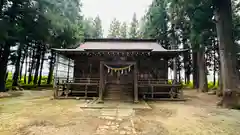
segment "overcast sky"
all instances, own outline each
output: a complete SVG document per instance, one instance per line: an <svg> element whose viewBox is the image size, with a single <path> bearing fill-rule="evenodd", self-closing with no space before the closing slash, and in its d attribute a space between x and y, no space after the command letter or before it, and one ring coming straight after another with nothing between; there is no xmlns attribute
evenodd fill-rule
<svg viewBox="0 0 240 135"><path fill-rule="evenodd" d="M131 22L132 17L135 11L139 20L145 13L149 5L151 4L152 0L82 0L83 8L82 8L84 16L87 17L95 17L98 15L99 15L102 21L102 23L104 31L104 35L107 35L110 24L114 17L121 21L121 22L126 21L127 23Z"/></svg>

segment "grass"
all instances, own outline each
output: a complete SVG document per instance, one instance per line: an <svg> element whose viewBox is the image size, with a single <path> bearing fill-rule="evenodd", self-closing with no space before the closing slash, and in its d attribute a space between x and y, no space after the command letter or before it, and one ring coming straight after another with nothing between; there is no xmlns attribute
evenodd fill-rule
<svg viewBox="0 0 240 135"><path fill-rule="evenodd" d="M218 82L216 82L215 86L214 84L211 80L209 83L208 81L208 89L218 89L219 85L218 87ZM181 83L183 84L183 88L188 89L193 89L193 85L194 86L192 81L190 81L189 84Z"/></svg>
<svg viewBox="0 0 240 135"><path fill-rule="evenodd" d="M32 82L29 84L25 84L24 81L24 76L22 76L21 80L18 81L19 86L24 89L32 90L36 90L40 88L48 88L52 87L52 84L47 84L47 82L48 76L42 76L41 81L41 86L35 85L33 84L34 76L32 76ZM9 71L8 76L6 83L6 89L9 90L16 89L16 88L12 86L13 81L12 78L13 78L13 74L10 72ZM28 79L29 79L27 75L26 83L27 81L28 83ZM38 79L40 78L39 76Z"/></svg>

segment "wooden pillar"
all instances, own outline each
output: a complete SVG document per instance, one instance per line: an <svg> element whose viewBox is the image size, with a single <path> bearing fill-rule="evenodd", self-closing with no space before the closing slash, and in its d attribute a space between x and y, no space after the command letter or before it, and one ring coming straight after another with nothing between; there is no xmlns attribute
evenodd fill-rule
<svg viewBox="0 0 240 135"><path fill-rule="evenodd" d="M137 67L137 63L135 63L134 66L134 103L138 103L138 76L137 75L138 71Z"/></svg>
<svg viewBox="0 0 240 135"><path fill-rule="evenodd" d="M60 54L56 53L56 57L55 68L54 80L53 85L54 88L59 84L58 71L59 55ZM57 82L58 80L58 84Z"/></svg>
<svg viewBox="0 0 240 135"><path fill-rule="evenodd" d="M177 82L177 62L176 58L177 57L173 58L173 71L174 73L173 84L176 84Z"/></svg>
<svg viewBox="0 0 240 135"><path fill-rule="evenodd" d="M67 84L69 82L69 78L70 68L70 58L68 58L68 65L67 78Z"/></svg>
<svg viewBox="0 0 240 135"><path fill-rule="evenodd" d="M104 62L100 61L100 74L99 89L99 96L98 103L103 103L103 95L104 81L104 70L103 63Z"/></svg>
<svg viewBox="0 0 240 135"><path fill-rule="evenodd" d="M57 74L58 72L58 67L59 59L59 55L60 54L56 53L56 57L55 68L55 72L54 76L53 87L55 88L54 97L54 98L58 98L59 84L59 79Z"/></svg>

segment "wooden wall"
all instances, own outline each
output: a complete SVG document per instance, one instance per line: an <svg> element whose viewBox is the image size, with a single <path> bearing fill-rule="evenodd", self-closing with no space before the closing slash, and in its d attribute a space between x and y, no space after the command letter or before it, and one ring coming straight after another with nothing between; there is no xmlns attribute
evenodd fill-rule
<svg viewBox="0 0 240 135"><path fill-rule="evenodd" d="M138 75L139 79L144 79L148 78L153 79L168 79L168 61L163 60L145 59L143 60L139 60L138 63L138 71L139 71Z"/></svg>
<svg viewBox="0 0 240 135"><path fill-rule="evenodd" d="M98 78L100 77L99 70L100 64L100 60L95 58L80 58L75 60L74 71L74 77L77 78L88 78L86 77L94 78Z"/></svg>
<svg viewBox="0 0 240 135"><path fill-rule="evenodd" d="M137 60L138 70L138 75L139 79L149 79L147 78L156 79L168 79L168 61L164 60L149 58L142 58ZM84 78L88 77L95 78L99 78L100 76L99 70L100 66L100 61L103 60L103 61L107 59L106 58L92 57L86 58L88 57L76 57L75 60L74 73L74 77L77 78ZM128 73L127 77L132 78L132 72L131 72L129 73ZM105 74L106 80L108 75L106 67L105 70ZM120 78L126 79L126 76L127 75L122 75L125 76Z"/></svg>

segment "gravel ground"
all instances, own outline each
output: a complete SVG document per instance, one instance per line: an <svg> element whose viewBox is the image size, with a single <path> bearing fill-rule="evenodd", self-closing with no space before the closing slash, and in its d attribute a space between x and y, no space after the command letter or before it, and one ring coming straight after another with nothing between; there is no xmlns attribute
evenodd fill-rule
<svg viewBox="0 0 240 135"><path fill-rule="evenodd" d="M147 102L152 108L152 110L146 110L126 108L100 109L82 109L78 106L87 102L83 100L50 100L51 92L32 92L26 91L26 93L24 92L21 97L9 98L0 99L0 134L3 135L240 135L240 111L220 108L215 106L219 99L215 96L198 93L194 91L185 91L185 94L188 100L184 102Z"/></svg>

